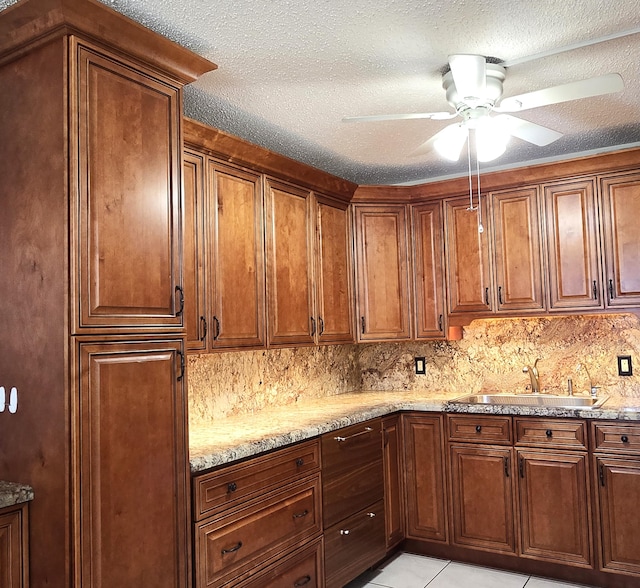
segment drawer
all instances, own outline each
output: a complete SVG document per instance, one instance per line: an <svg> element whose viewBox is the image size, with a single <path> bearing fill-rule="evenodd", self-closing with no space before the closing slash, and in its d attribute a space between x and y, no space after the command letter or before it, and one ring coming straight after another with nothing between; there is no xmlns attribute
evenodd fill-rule
<svg viewBox="0 0 640 588"><path fill-rule="evenodd" d="M210 473L195 477L193 481L194 503L194 518L198 521L234 507L245 501L264 494L270 490L319 470L320 462L319 439L307 442L238 464L227 466Z"/></svg>
<svg viewBox="0 0 640 588"><path fill-rule="evenodd" d="M587 437L586 422L579 420L567 419L515 418L515 436L517 445L526 446L548 447L587 450Z"/></svg>
<svg viewBox="0 0 640 588"><path fill-rule="evenodd" d="M321 439L322 449L322 473L324 481L338 478L351 471L352 469L382 458L382 430L380 418L359 424L350 426L333 432L324 434Z"/></svg>
<svg viewBox="0 0 640 588"><path fill-rule="evenodd" d="M474 415L456 415L454 416L448 415L449 437L450 441L511 445L512 437L511 417Z"/></svg>
<svg viewBox="0 0 640 588"><path fill-rule="evenodd" d="M384 503L380 501L325 530L324 536L325 544L325 568L326 588L340 588L384 557L386 549L385 544Z"/></svg>
<svg viewBox="0 0 640 588"><path fill-rule="evenodd" d="M324 574L324 559L322 538L317 538L306 547L280 559L277 564L272 565L262 573L252 575L251 579L237 587L240 588L319 588L324 586L323 580Z"/></svg>
<svg viewBox="0 0 640 588"><path fill-rule="evenodd" d="M298 545L321 532L320 480L318 476L290 485L282 490L252 501L230 514L200 523L196 528L196 585L200 588L216 588L224 585L232 579L241 580L250 575L255 567L271 564L283 551Z"/></svg>
<svg viewBox="0 0 640 588"><path fill-rule="evenodd" d="M594 451L631 454L640 454L640 425L615 423L592 422L592 439Z"/></svg>

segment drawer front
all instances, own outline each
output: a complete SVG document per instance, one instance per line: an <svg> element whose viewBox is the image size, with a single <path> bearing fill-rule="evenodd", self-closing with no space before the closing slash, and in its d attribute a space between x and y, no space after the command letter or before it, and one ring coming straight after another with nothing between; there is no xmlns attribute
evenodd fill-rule
<svg viewBox="0 0 640 588"><path fill-rule="evenodd" d="M324 574L324 559L322 538L318 538L302 550L298 550L283 558L276 564L271 566L264 572L258 575L252 575L251 579L241 584L239 588L320 588L324 586L323 580Z"/></svg>
<svg viewBox="0 0 640 588"><path fill-rule="evenodd" d="M322 470L323 480L331 480L339 478L352 471L354 467L359 467L382 458L382 431L380 418L348 427L329 433L324 434L321 439L322 447Z"/></svg>
<svg viewBox="0 0 640 588"><path fill-rule="evenodd" d="M299 479L319 469L320 463L320 450L319 439L308 442L239 464L228 466L207 474L195 477L193 481L195 520L199 521L250 500L286 483Z"/></svg>
<svg viewBox="0 0 640 588"><path fill-rule="evenodd" d="M379 501L367 509L363 510L333 526L325 530L325 566L326 588L340 588L385 556L385 531L383 502Z"/></svg>
<svg viewBox="0 0 640 588"><path fill-rule="evenodd" d="M640 425L630 424L610 423L594 422L592 425L592 439L594 450L604 452L632 454L640 454Z"/></svg>
<svg viewBox="0 0 640 588"><path fill-rule="evenodd" d="M498 444L510 445L512 441L511 417L499 417L476 415L457 415L448 417L449 435L450 441Z"/></svg>
<svg viewBox="0 0 640 588"><path fill-rule="evenodd" d="M321 532L320 482L318 476L290 486L284 490L247 504L230 515L201 523L196 529L196 586L214 588L222 586L231 579L241 580L256 567L273 563L273 559L286 549L290 548Z"/></svg>
<svg viewBox="0 0 640 588"><path fill-rule="evenodd" d="M523 446L553 447L558 448L587 450L586 422L579 420L548 419L530 418L515 418L515 430L516 444Z"/></svg>

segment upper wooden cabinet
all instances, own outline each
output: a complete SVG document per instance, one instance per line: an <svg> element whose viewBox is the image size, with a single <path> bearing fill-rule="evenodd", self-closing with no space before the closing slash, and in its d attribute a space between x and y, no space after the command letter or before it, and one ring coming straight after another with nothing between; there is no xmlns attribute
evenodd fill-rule
<svg viewBox="0 0 640 588"><path fill-rule="evenodd" d="M441 207L439 202L411 206L413 258L415 339L435 339L444 338L446 326L446 315L444 305L444 243Z"/></svg>
<svg viewBox="0 0 640 588"><path fill-rule="evenodd" d="M78 178L78 183L72 182L74 231L72 238L78 242L78 256L72 258L75 287L73 322L74 333L97 328L182 328L183 296L181 262L180 153L179 147L181 107L180 86L154 72L83 43L73 40L70 51L75 55L75 70L70 132L77 135L77 150L71 150L71 165Z"/></svg>
<svg viewBox="0 0 640 588"><path fill-rule="evenodd" d="M594 180L589 179L549 185L544 186L545 214L545 224L547 243L547 262L549 274L549 286L548 290L550 311L560 311L568 309L590 309L603 307L601 268L597 210Z"/></svg>
<svg viewBox="0 0 640 588"><path fill-rule="evenodd" d="M607 304L610 308L640 307L640 234L638 222L640 215L640 173L612 175L601 179L602 201L602 218Z"/></svg>
<svg viewBox="0 0 640 588"><path fill-rule="evenodd" d="M491 226L493 233L495 278L494 297L496 311L539 311L545 309L541 237L538 191L536 186L502 192L495 192L490 195L492 216Z"/></svg>
<svg viewBox="0 0 640 588"><path fill-rule="evenodd" d="M388 340L401 340L411 337L408 262L407 208L403 205L355 205L357 286L358 334L359 341Z"/></svg>
<svg viewBox="0 0 640 588"><path fill-rule="evenodd" d="M494 310L493 294L491 290L491 272L489 243L487 227L480 233L479 228L478 210L470 210L468 197L444 200L445 222L445 233L447 269L448 303L449 314L468 313L481 313ZM488 219L486 198L482 198L480 206L485 226Z"/></svg>

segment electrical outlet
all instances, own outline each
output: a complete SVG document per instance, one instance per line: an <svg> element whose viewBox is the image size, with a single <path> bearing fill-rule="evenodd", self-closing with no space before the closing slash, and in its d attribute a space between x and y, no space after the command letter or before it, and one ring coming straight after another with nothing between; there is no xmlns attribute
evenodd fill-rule
<svg viewBox="0 0 640 588"><path fill-rule="evenodd" d="M632 371L632 361L631 356L617 356L618 364L618 372L619 376L631 376L633 372Z"/></svg>
<svg viewBox="0 0 640 588"><path fill-rule="evenodd" d="M415 357L415 373L418 375L425 375L426 373L426 364L425 357Z"/></svg>

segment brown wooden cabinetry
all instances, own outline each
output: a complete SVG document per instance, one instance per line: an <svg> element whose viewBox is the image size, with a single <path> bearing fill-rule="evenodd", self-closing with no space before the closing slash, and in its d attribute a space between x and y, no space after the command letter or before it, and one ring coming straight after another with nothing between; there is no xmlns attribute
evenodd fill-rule
<svg viewBox="0 0 640 588"><path fill-rule="evenodd" d="M443 434L443 415L417 414L403 415L403 435L405 456L407 520L406 536L412 538L443 542L448 542L448 506L446 488L445 452Z"/></svg>
<svg viewBox="0 0 640 588"><path fill-rule="evenodd" d="M441 202L431 203L411 206L412 222L412 231L414 291L413 299L414 305L415 339L439 339L445 337L446 327L446 315L444 305L444 243L441 207Z"/></svg>
<svg viewBox="0 0 640 588"><path fill-rule="evenodd" d="M28 588L29 584L28 530L28 505L23 503L18 505L0 508L0 588Z"/></svg>
<svg viewBox="0 0 640 588"><path fill-rule="evenodd" d="M402 428L400 415L397 414L383 419L382 425L383 443L384 490L385 531L386 535L386 546L388 550L398 544L405 536L404 482L404 469Z"/></svg>
<svg viewBox="0 0 640 588"><path fill-rule="evenodd" d="M355 205L357 287L358 329L358 341L364 341L409 339L411 335L410 317L408 254L407 210L405 205L375 206L371 205Z"/></svg>

